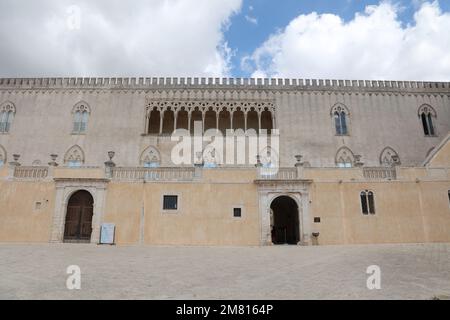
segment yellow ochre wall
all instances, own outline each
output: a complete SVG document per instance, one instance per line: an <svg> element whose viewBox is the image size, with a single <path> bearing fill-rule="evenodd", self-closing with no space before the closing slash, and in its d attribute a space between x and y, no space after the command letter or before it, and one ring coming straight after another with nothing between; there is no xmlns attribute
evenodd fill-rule
<svg viewBox="0 0 450 320"><path fill-rule="evenodd" d="M204 170L202 182L194 183L108 183L108 189L104 221L117 224L116 239L118 243L129 244L140 243L162 245L259 245L260 230L258 204L256 185L252 183L255 173L253 171L224 172L212 170ZM169 195L179 195L179 209L175 212L162 212L162 199L164 194ZM242 218L233 218L232 207L242 207Z"/></svg>
<svg viewBox="0 0 450 320"><path fill-rule="evenodd" d="M312 223L313 232L320 232L318 244L357 244L380 243L425 242L450 242L450 206L448 196L450 181L442 182L437 181L429 182L411 182L397 181L395 182L342 182L320 182L312 185L311 210L312 216L321 218L321 223ZM366 190L374 191L376 215L365 215L361 214L360 192Z"/></svg>
<svg viewBox="0 0 450 320"><path fill-rule="evenodd" d="M108 183L102 222L116 223L116 241L118 245L134 244L169 245L259 245L261 236L260 218L257 185L253 182L256 178L256 169L236 170L204 169L200 180L191 182L121 182L112 180ZM361 180L361 169L314 169L305 170L305 177L314 181L309 188L309 214L313 232L319 232L318 245L337 244L397 243L408 242L450 242L450 206L448 196L450 181L448 175L437 179L428 177L435 172L424 168L401 168L397 169L398 181L373 181ZM55 206L55 183L50 179L43 181L18 181L8 178L7 169L4 165L0 170L0 242L49 242ZM367 216L361 214L359 193L363 190L372 190L375 195L376 214ZM177 213L166 213L162 211L162 197L165 193L179 195L179 207ZM232 207L243 207L243 218L233 218ZM79 169L74 173L67 171L58 174L80 177L84 173ZM313 223L313 217L321 217L321 223ZM97 177L98 173L88 171L87 175ZM36 201L41 203L40 208L36 208Z"/></svg>
<svg viewBox="0 0 450 320"><path fill-rule="evenodd" d="M27 182L5 181L0 181L0 242L48 242L50 238L50 229L54 210L55 192L55 187L53 182ZM41 203L40 208L36 207L37 202Z"/></svg>

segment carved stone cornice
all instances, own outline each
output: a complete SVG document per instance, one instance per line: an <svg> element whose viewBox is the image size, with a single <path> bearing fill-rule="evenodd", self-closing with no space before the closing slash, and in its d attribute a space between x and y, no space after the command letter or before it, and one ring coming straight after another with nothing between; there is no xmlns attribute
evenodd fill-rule
<svg viewBox="0 0 450 320"><path fill-rule="evenodd" d="M275 112L275 100L271 99L228 99L224 100L210 99L168 99L161 98L157 99L147 99L146 110L149 111L155 108L160 111L169 109L175 112L183 108L187 111L194 111L197 107L199 111L205 112L211 109L216 112L219 112L225 108L229 111L235 111L239 108L242 112L247 112L253 109L258 112L261 112L267 109L268 111Z"/></svg>
<svg viewBox="0 0 450 320"><path fill-rule="evenodd" d="M109 179L101 178L54 178L55 183L57 188L60 187L81 186L95 186L99 188L105 188L106 186L110 181Z"/></svg>
<svg viewBox="0 0 450 320"><path fill-rule="evenodd" d="M313 183L313 180L297 179L258 179L253 181L259 187L270 187L289 186L296 185L302 187L300 188L304 188L307 187Z"/></svg>

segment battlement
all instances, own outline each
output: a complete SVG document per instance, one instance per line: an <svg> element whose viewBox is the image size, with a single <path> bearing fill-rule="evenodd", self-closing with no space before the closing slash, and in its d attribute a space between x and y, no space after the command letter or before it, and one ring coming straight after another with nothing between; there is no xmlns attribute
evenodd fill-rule
<svg viewBox="0 0 450 320"><path fill-rule="evenodd" d="M365 80L344 80L322 79L297 79L263 78L215 78L195 77L181 78L157 77L119 78L114 77L110 78L0 78L0 89L69 89L73 88L86 89L126 89L191 88L206 88L210 87L225 88L229 87L247 89L253 89L320 90L343 90L366 91L391 91L434 92L450 93L450 82L395 81Z"/></svg>

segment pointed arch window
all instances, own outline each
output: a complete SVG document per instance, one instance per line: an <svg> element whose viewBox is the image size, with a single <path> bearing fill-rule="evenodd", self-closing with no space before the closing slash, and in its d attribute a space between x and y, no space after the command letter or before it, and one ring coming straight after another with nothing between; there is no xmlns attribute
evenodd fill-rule
<svg viewBox="0 0 450 320"><path fill-rule="evenodd" d="M86 132L87 128L88 121L90 114L90 108L87 103L83 102L80 102L74 106L73 113L74 117L73 128L73 134L82 134Z"/></svg>
<svg viewBox="0 0 450 320"><path fill-rule="evenodd" d="M401 164L400 159L396 151L389 147L387 147L381 152L380 157L380 165L386 167L390 167Z"/></svg>
<svg viewBox="0 0 450 320"><path fill-rule="evenodd" d="M16 110L14 105L10 102L7 102L0 105L0 133L9 133L10 131L11 126Z"/></svg>
<svg viewBox="0 0 450 320"><path fill-rule="evenodd" d="M77 145L76 145L72 147L66 152L64 159L64 163L66 166L75 168L80 167L84 164L85 161L84 154L83 150Z"/></svg>
<svg viewBox="0 0 450 320"><path fill-rule="evenodd" d="M331 111L331 114L334 120L335 132L336 135L348 135L348 124L349 112L346 106L342 104L338 103L339 104L334 105Z"/></svg>
<svg viewBox="0 0 450 320"><path fill-rule="evenodd" d="M367 190L360 192L361 210L363 215L370 215L368 214L374 215L375 213L375 204L374 193L371 191Z"/></svg>
<svg viewBox="0 0 450 320"><path fill-rule="evenodd" d="M140 159L140 163L142 167L149 168L155 168L160 166L161 160L159 152L155 147L150 146L142 152Z"/></svg>
<svg viewBox="0 0 450 320"><path fill-rule="evenodd" d="M426 136L436 136L436 132L434 124L434 119L438 118L435 111L431 106L427 105L422 105L419 109L419 110L418 114L423 128L424 134Z"/></svg>
<svg viewBox="0 0 450 320"><path fill-rule="evenodd" d="M6 162L6 152L4 148L0 145L0 167L2 167Z"/></svg>
<svg viewBox="0 0 450 320"><path fill-rule="evenodd" d="M341 147L336 154L335 163L336 161L336 166L340 168L350 168L354 166L355 161L355 157L352 151L346 147Z"/></svg>

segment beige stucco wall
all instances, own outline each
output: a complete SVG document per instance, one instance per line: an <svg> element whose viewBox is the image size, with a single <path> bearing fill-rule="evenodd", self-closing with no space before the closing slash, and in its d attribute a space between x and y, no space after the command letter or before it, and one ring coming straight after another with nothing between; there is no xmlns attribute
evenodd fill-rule
<svg viewBox="0 0 450 320"><path fill-rule="evenodd" d="M450 93L449 84L426 84L407 83L407 88L381 82L374 87L370 85L315 85L311 86L281 85L177 85L129 84L128 79L121 79L120 84L73 84L59 85L53 83L54 79L36 79L36 83L28 85L20 79L0 79L0 104L9 100L16 106L16 113L9 134L0 134L0 144L7 152L7 162L12 161L12 154L21 154L20 162L24 165L30 165L37 160L44 164L50 161L50 153L59 155L57 162L62 164L64 155L71 146L79 145L85 153L85 164L89 166L102 166L104 161L108 160L107 152L111 150L117 152L114 161L120 166L138 166L141 152L149 146L155 146L161 153L163 165L171 165L170 152L172 144L168 138L145 135L145 109L148 102L157 99L177 101L199 100L221 102L232 99L246 101L273 101L276 111L276 122L280 132L280 157L282 166L292 166L295 162L295 155L302 154L305 160L317 167L335 167L335 154L340 147L347 146L356 154L360 155L367 166L379 165L380 152L386 147L391 147L398 153L403 165L418 166L423 162L430 149L436 146L450 130ZM72 134L73 121L72 108L81 100L89 104L91 111L86 133L81 135ZM335 136L331 107L337 103L343 103L349 110L349 136ZM437 137L425 137L418 113L418 108L426 103L436 109L437 117L435 121Z"/></svg>
<svg viewBox="0 0 450 320"><path fill-rule="evenodd" d="M108 182L102 222L116 223L116 240L118 244L183 245L259 245L261 229L257 186L253 182L257 171L253 169L225 170L203 170L202 178L197 181L187 182L126 182L112 181ZM337 170L333 177L330 170L310 169L309 176L318 178L310 185L309 210L313 232L321 232L318 241L320 245L333 244L386 243L409 242L450 242L450 205L448 199L449 179L429 179L425 174L417 182L411 173L415 169L409 168L411 179L392 181L370 181L356 180L358 169ZM55 184L52 180L42 181L17 181L3 178L0 183L0 242L49 242L52 218L54 213ZM361 214L359 193L364 190L372 190L375 195L376 214L367 216ZM175 212L162 212L162 198L164 194L175 194L179 196L179 209ZM243 207L243 218L234 218L231 209L235 207ZM314 217L321 217L321 223L313 223ZM36 202L41 202L41 208L36 210ZM423 169L417 168L415 173L422 173Z"/></svg>
<svg viewBox="0 0 450 320"><path fill-rule="evenodd" d="M51 222L54 209L55 193L55 186L53 182L25 182L0 180L0 242L49 242ZM37 202L41 203L39 210L36 206Z"/></svg>
<svg viewBox="0 0 450 320"><path fill-rule="evenodd" d="M258 245L260 228L256 186L249 181L246 183L215 180L217 182L181 183L109 183L107 197L104 221L117 224L117 243L133 243L183 245ZM175 212L163 212L162 207L162 199L164 195L179 195L179 209ZM234 218L232 208L240 206L243 210L243 218ZM235 180L242 180L242 176L235 176ZM228 172L229 177L234 175Z"/></svg>
<svg viewBox="0 0 450 320"><path fill-rule="evenodd" d="M314 223L312 228L320 233L319 244L331 244L346 243L350 244L369 243L433 242L450 242L450 206L447 194L450 189L450 181L446 182L419 182L363 183L357 182L331 183L317 183L313 186L312 201L312 211L314 216L321 217L321 224ZM360 192L365 190L373 191L375 195L376 215L361 215Z"/></svg>

